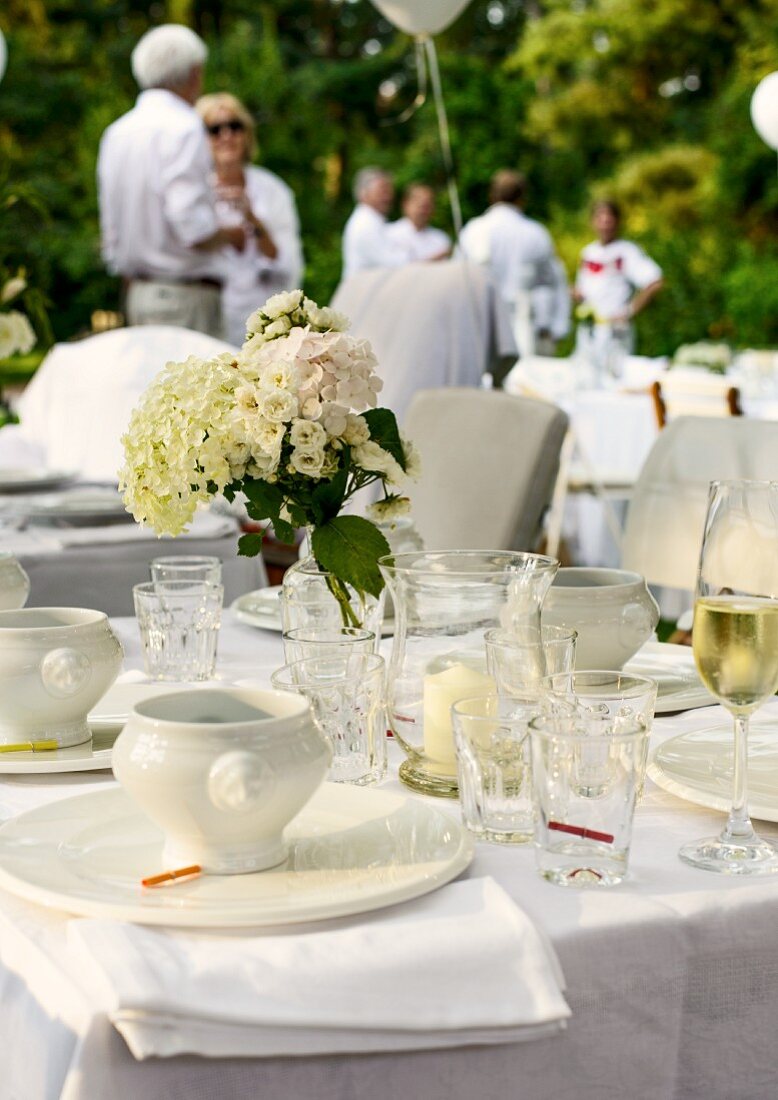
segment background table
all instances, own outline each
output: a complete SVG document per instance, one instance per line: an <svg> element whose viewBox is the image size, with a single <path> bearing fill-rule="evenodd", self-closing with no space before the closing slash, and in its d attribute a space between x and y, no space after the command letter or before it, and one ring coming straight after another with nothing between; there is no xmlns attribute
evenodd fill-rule
<svg viewBox="0 0 778 1100"><path fill-rule="evenodd" d="M565 973L572 1020L562 1036L520 1044L401 1054L213 1061L189 1056L135 1063L119 1034L84 998L66 940L68 917L0 893L0 1029L5 1057L0 1094L9 1100L111 1100L142 1096L148 1100L261 1097L289 1100L390 1100L402 1095L425 1100L508 1100L764 1100L778 1094L778 1058L774 1040L778 1008L778 881L728 881L682 865L675 854L682 842L720 827L721 816L676 800L650 784L636 817L630 882L602 893L565 891L538 879L531 849L479 844L469 875L491 875L551 938ZM264 682L281 660L280 636L242 626L227 615L220 643L219 675L228 679L252 676ZM42 783L35 776L0 781L0 815L112 781L95 773ZM138 628L131 619L116 624L126 650L128 667L139 668ZM683 717L656 721L655 742L680 731ZM398 789L396 749L388 787ZM710 709L711 721L728 721L718 709ZM777 838L776 826L765 826L764 834ZM457 814L457 804L436 802ZM778 718L778 703L768 709Z"/></svg>

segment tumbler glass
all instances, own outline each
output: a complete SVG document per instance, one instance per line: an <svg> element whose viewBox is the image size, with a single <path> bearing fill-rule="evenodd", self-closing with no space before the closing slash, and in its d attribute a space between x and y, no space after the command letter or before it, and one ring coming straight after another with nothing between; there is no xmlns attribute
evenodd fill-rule
<svg viewBox="0 0 778 1100"><path fill-rule="evenodd" d="M133 589L135 608L142 641L146 674L157 680L174 681L196 681L209 679L214 675L223 597L223 586L202 581L169 581L138 584Z"/></svg>
<svg viewBox="0 0 778 1100"><path fill-rule="evenodd" d="M339 654L359 653L368 654L374 652L376 639L372 631L353 627L311 627L309 628L297 628L286 631L282 634L285 661L289 664L310 657L323 657Z"/></svg>
<svg viewBox="0 0 778 1100"><path fill-rule="evenodd" d="M220 558L213 556L179 555L157 557L150 562L150 573L152 582L188 581L193 582L200 581L215 584L222 584L222 564Z"/></svg>
<svg viewBox="0 0 778 1100"><path fill-rule="evenodd" d="M490 629L484 635L488 671L495 681L499 694L520 694L530 685L548 675L572 671L574 667L577 631L566 627L543 625L540 631L540 641L531 642L520 639L505 629Z"/></svg>

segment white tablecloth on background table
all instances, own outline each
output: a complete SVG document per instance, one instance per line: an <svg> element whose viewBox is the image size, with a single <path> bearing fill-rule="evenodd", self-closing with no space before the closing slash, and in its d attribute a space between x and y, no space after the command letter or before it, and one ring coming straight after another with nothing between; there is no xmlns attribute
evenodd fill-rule
<svg viewBox="0 0 778 1100"><path fill-rule="evenodd" d="M237 555L238 525L234 518L211 512L202 512L195 516L190 532L174 540L158 538L153 531L131 522L99 527L61 527L31 525L24 530L0 529L0 551L9 551L17 557L30 578L31 588L27 607L72 606L91 607L111 615L131 615L133 611L132 585L149 580L149 564L154 557L174 554L217 556L221 561L226 604L247 592L268 584L262 559L241 557Z"/></svg>
<svg viewBox="0 0 778 1100"><path fill-rule="evenodd" d="M282 1097L286 1100L387 1100L401 1095L428 1100L499 1100L520 1096L532 1100L762 1100L778 1094L778 1059L774 1040L778 1006L778 882L728 880L686 867L676 858L680 843L720 829L722 815L690 806L649 784L637 813L629 882L613 890L578 892L552 886L538 878L530 848L479 844L469 877L492 876L554 945L565 976L572 1017L564 1034L523 1044L398 1053L300 1058L205 1059L190 1055L136 1062L119 1034L82 992L67 941L68 917L2 894L0 900L0 1034L4 1041L5 1062L0 1095L11 1100L63 1097L67 1100L234 1098L246 1096ZM281 662L280 636L236 624L228 614L222 631L219 667L222 677L263 679ZM85 776L51 782L5 778L0 783L0 805L30 805L81 789ZM139 641L134 621L116 623L131 668L139 666ZM658 719L653 735L656 742L682 730L690 719ZM396 747L388 787L398 789ZM709 708L710 722L727 722L722 710ZM761 831L775 839L777 827L769 824ZM456 802L435 804L458 814ZM88 777L89 787L111 781ZM765 709L778 717L778 703Z"/></svg>

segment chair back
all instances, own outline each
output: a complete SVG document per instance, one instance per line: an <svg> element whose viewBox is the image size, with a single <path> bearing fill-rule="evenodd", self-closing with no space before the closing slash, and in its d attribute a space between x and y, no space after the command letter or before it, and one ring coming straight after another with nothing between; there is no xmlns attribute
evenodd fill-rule
<svg viewBox="0 0 778 1100"><path fill-rule="evenodd" d="M695 587L710 481L726 479L773 479L778 468L778 422L745 418L706 418L694 416L680 418L670 423L659 435L638 477L628 511L623 543L622 566L643 574L652 584L690 590Z"/></svg>
<svg viewBox="0 0 778 1100"><path fill-rule="evenodd" d="M42 448L45 465L51 468L76 471L82 478L98 481L115 482L122 459L121 438L127 427L132 410L154 377L168 362L184 360L191 355L207 358L232 349L229 345L204 334L173 326L147 325L110 330L76 342L56 344L47 355L22 396L18 408L20 423L18 431L21 441Z"/></svg>
<svg viewBox="0 0 778 1100"><path fill-rule="evenodd" d="M403 429L421 451L422 475L410 489L414 520L428 550L460 549L533 550L538 538L543 515L551 500L568 422L565 412L548 402L511 396L502 392L457 388L419 391L413 399Z"/></svg>
<svg viewBox="0 0 778 1100"><path fill-rule="evenodd" d="M726 376L718 375L702 370L676 368L665 373L660 380L654 382L651 389L658 426L662 429L670 421L682 416L742 416L739 391Z"/></svg>
<svg viewBox="0 0 778 1100"><path fill-rule="evenodd" d="M393 410L400 421L404 419L414 393L424 388L448 386L479 386L485 371L501 376L516 359L517 353L506 308L483 269L475 264L452 260L366 270L341 283L330 305L350 319L350 334L369 341L377 358L384 385L380 403Z"/></svg>

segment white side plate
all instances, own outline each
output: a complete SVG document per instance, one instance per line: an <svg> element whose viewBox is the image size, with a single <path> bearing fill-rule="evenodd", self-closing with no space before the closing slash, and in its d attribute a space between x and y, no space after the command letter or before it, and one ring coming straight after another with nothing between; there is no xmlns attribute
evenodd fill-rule
<svg viewBox="0 0 778 1100"><path fill-rule="evenodd" d="M279 633L283 632L279 597L283 586L277 585L251 591L239 597L230 605L238 621L251 626ZM382 636L391 636L394 632L393 620L385 618L382 627Z"/></svg>
<svg viewBox="0 0 778 1100"><path fill-rule="evenodd" d="M10 468L0 469L0 493L16 493L40 491L61 487L74 481L76 476L72 471L52 470L43 469L39 468Z"/></svg>
<svg viewBox="0 0 778 1100"><path fill-rule="evenodd" d="M712 705L717 702L702 684L696 669L691 647L649 641L624 667L625 672L650 677L658 682L658 696L655 714L659 715Z"/></svg>
<svg viewBox="0 0 778 1100"><path fill-rule="evenodd" d="M733 777L734 739L731 718L714 720L704 728L687 732L666 741L655 750L648 765L647 774L659 787L689 802L727 813L731 805ZM748 771L749 809L751 816L765 821L778 822L778 718L761 718L757 715L750 723Z"/></svg>
<svg viewBox="0 0 778 1100"><path fill-rule="evenodd" d="M418 897L450 881L471 863L473 842L455 818L419 800L389 791L325 784L286 830L290 855L281 866L261 873L229 876L208 875L155 889L143 890L140 879L166 869L161 864L162 834L136 807L121 788L96 791L51 803L22 814L0 826L0 886L33 902L82 915L159 925L197 927L260 927L301 923L364 912Z"/></svg>

